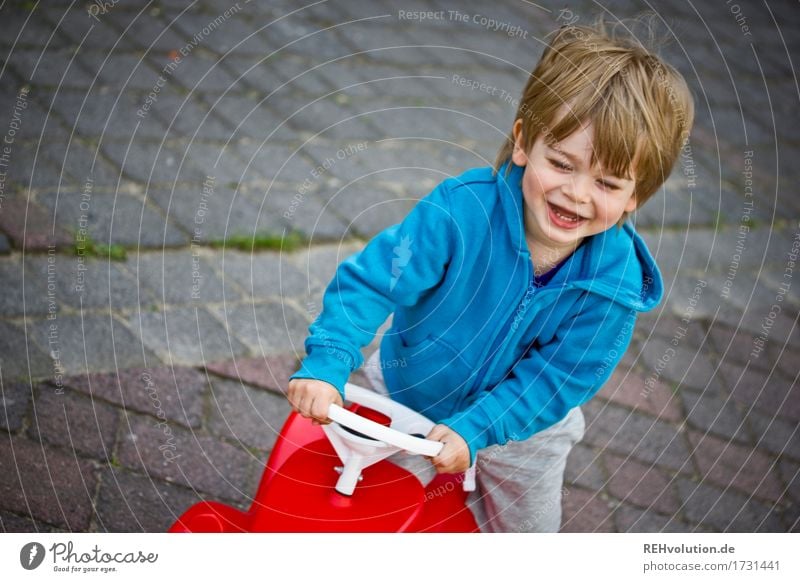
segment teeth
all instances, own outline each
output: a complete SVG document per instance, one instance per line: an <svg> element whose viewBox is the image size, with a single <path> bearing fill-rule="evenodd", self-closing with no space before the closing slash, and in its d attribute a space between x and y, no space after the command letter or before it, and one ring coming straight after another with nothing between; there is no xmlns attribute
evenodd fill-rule
<svg viewBox="0 0 800 582"><path fill-rule="evenodd" d="M562 219L571 222L576 222L581 219L578 216L572 217L565 216L557 207L553 206L552 207L556 215L560 217Z"/></svg>

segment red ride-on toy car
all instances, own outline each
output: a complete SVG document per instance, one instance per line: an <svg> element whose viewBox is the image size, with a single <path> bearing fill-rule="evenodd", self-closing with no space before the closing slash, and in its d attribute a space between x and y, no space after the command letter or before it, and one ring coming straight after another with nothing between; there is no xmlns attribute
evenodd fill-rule
<svg viewBox="0 0 800 582"><path fill-rule="evenodd" d="M442 447L441 443L421 438L433 428L434 423L418 413L388 398L352 384L347 384L345 390L346 399L352 403L347 409L332 404L329 413L332 424L317 427L294 411L289 415L270 457L253 503L247 513L218 502L201 502L188 509L168 531L175 532L479 532L473 516L465 504L467 491L474 489L474 467L462 475L438 475L425 487L413 474L389 461L387 457L400 451L434 457Z"/></svg>

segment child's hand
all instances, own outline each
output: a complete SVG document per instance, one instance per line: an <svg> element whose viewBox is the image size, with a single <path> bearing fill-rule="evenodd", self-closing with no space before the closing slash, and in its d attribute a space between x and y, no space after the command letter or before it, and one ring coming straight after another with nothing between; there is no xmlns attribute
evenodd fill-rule
<svg viewBox="0 0 800 582"><path fill-rule="evenodd" d="M294 379L289 382L287 394L287 398L295 411L305 418L311 418L314 425L331 423L327 416L330 404L333 403L343 406L343 402L341 396L336 388L327 382L311 379Z"/></svg>
<svg viewBox="0 0 800 582"><path fill-rule="evenodd" d="M444 446L436 457L430 458L431 462L436 469L438 473L458 473L466 471L469 467L470 459L470 454L468 446L464 439L456 432L445 425L437 424L430 432L426 438L430 440L443 442Z"/></svg>

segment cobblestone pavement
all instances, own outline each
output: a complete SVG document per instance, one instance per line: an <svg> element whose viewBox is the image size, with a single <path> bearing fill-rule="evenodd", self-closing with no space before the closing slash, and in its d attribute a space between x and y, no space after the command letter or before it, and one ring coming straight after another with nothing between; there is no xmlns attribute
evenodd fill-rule
<svg viewBox="0 0 800 582"><path fill-rule="evenodd" d="M518 95L549 31L566 22L590 22L600 9L593 3L518 2L324 1L300 9L300 3L230 1L62 2L5 2L0 9L0 134L0 369L3 409L0 418L0 522L6 531L162 531L197 498L214 498L247 507L288 406L280 393L302 354L304 335L337 264L377 232L398 220L439 181L475 165L489 165L512 120ZM660 51L685 74L697 99L697 122L689 145L663 191L637 214L636 223L664 272L668 296L658 311L641 317L624 362L586 411L588 434L570 457L564 501L564 531L797 531L800 504L800 422L797 253L800 242L800 198L792 193L798 182L797 77L800 12L795 2L694 3L670 0L655 5L673 41ZM611 18L635 16L645 4L605 2Z"/></svg>

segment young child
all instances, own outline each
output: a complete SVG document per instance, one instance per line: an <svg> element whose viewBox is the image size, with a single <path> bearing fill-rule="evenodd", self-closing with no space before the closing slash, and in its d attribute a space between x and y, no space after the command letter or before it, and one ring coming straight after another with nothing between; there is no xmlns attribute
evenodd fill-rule
<svg viewBox="0 0 800 582"><path fill-rule="evenodd" d="M561 491L567 454L584 433L580 405L592 398L610 376L629 346L637 313L654 309L663 297L662 277L647 247L626 217L650 198L669 175L693 122L693 102L685 81L678 72L629 38L618 38L598 27L562 27L552 38L525 87L510 135L498 154L495 168L476 168L444 181L417 205L402 222L379 233L360 252L343 262L325 293L322 312L309 328L304 362L289 382L288 401L304 416L326 424L329 404L342 402L344 383L363 360L359 349L370 342L380 325L393 313L393 320L367 370L374 387L438 423L427 437L444 443L441 453L430 461L437 472L461 472L477 462L477 490L469 502L482 531L558 531L561 520Z"/></svg>

